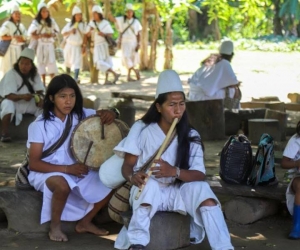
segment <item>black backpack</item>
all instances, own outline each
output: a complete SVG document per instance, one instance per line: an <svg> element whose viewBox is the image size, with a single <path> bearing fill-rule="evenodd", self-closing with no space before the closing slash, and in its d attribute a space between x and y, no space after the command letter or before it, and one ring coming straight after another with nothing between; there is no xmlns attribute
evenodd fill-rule
<svg viewBox="0 0 300 250"><path fill-rule="evenodd" d="M228 183L235 184L246 184L249 176L252 171L252 151L251 144L247 137L243 135L232 135L225 144L223 148L221 153L220 164L220 172L219 172L221 179Z"/></svg>

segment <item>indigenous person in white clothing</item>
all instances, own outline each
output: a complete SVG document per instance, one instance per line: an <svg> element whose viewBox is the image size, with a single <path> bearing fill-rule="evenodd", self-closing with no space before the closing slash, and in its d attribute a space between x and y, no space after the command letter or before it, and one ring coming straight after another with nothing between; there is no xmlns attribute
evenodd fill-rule
<svg viewBox="0 0 300 250"><path fill-rule="evenodd" d="M30 126L28 130L28 137L27 146L29 149L29 165L30 173L28 177L30 184L37 190L43 192L43 203L41 215L41 224L51 220L49 235L50 239L54 241L67 241L68 237L61 231L61 220L66 221L78 221L74 231L80 233L89 232L98 235L107 235L108 231L96 227L91 221L97 213L108 201L110 197L111 190L102 184L96 171L90 171L86 165L77 163L70 151L70 140L72 132L76 125L84 118L97 113L100 117L103 124L110 124L114 120L116 115L113 111L105 110L97 111L83 108L83 98L77 84L73 78L66 74L56 76L52 79L47 89L43 109L43 114L36 119ZM71 118L72 126L69 135L61 147L48 157L41 159L42 153L60 138L63 132L69 118Z"/></svg>
<svg viewBox="0 0 300 250"><path fill-rule="evenodd" d="M6 41L11 41L8 49L4 57L0 57L0 80L4 74L10 70L13 66L13 65L18 59L22 50L22 46L26 40L27 32L25 26L21 22L21 14L18 5L14 5L11 10L11 15L8 21L5 21L2 25L0 29L0 34L1 40Z"/></svg>
<svg viewBox="0 0 300 250"><path fill-rule="evenodd" d="M0 83L0 98L4 98L1 103L0 108L0 116L2 121L1 142L8 142L12 140L9 134L9 127L12 120L15 116L15 125L19 125L22 120L22 114L28 113L37 116L42 112L41 108L43 104L44 87L39 74L37 73L37 69L33 62L34 60L34 51L26 47L21 53L19 58L11 70L10 70L5 74Z"/></svg>
<svg viewBox="0 0 300 250"><path fill-rule="evenodd" d="M300 239L300 177L300 122L298 122L296 130L296 134L291 137L287 144L285 149L283 153L283 157L281 163L282 168L289 169L288 172L292 179L287 189L286 196L287 202L286 200L287 207L290 213L293 217L293 225L292 230L289 235L289 239Z"/></svg>
<svg viewBox="0 0 300 250"><path fill-rule="evenodd" d="M72 19L70 23L66 24L61 33L66 38L66 44L64 50L64 55L65 65L68 69L72 68L74 71L74 78L77 83L79 83L79 75L80 69L82 65L82 54L85 53L86 45L87 44L83 44L85 36L85 32L86 28L84 23L82 20L82 12L79 7L75 6L72 11Z"/></svg>
<svg viewBox="0 0 300 250"><path fill-rule="evenodd" d="M55 55L55 48L54 44L55 40L54 39L56 35L59 31L59 28L57 24L54 19L50 17L50 14L46 4L42 1L38 6L38 13L35 18L32 22L28 30L28 32L32 38L37 40L36 55L37 53L37 65L39 73L42 77L44 85L46 86L46 74L49 73L52 79L58 72Z"/></svg>
<svg viewBox="0 0 300 250"><path fill-rule="evenodd" d="M94 5L92 9L93 16L93 20L88 24L86 33L89 38L94 31L94 40L93 61L95 66L100 72L105 73L105 84L115 84L121 74L118 74L112 69L113 65L112 59L110 55L109 56L108 44L105 39L105 36L112 36L113 30L109 22L103 18L103 13L102 9L99 5ZM112 73L114 77L114 81L108 81L108 73Z"/></svg>
<svg viewBox="0 0 300 250"><path fill-rule="evenodd" d="M201 66L193 75L188 81L190 87L189 96L189 100L194 101L209 100L220 99L224 99L226 94L226 88L228 88L230 98L233 98L234 96L239 94L239 88L238 90L239 83L230 63L234 55L233 48L233 44L231 40L226 40L222 42L219 50L219 54L213 54L203 61Z"/></svg>
<svg viewBox="0 0 300 250"><path fill-rule="evenodd" d="M135 81L131 77L131 71L135 71L134 72L138 81L140 79L140 75L139 70L135 68L139 63L140 61L139 53L138 53L140 46L140 34L142 27L139 21L136 17L133 9L133 5L130 3L126 3L126 13L124 16L116 17L110 16L110 20L115 23L118 30L120 34L119 37L119 45L121 49L122 53L122 64L126 67L128 71L127 80L130 81Z"/></svg>
<svg viewBox="0 0 300 250"><path fill-rule="evenodd" d="M127 229L123 227L115 243L116 249L143 250L150 241L149 228L151 219L157 211L172 211L191 215L191 238L195 238L195 243L201 243L206 233L212 249L217 250L226 250L233 249L227 227L218 200L205 180L205 169L203 159L203 152L201 140L199 134L189 126L187 115L185 109L185 97L180 79L176 72L172 70L166 70L160 74L156 92L156 99L142 119L134 124L128 136L115 148L115 152L125 154L122 172L124 178L133 184L130 196L130 202L134 213ZM152 156L161 145L175 117L179 119L176 129L177 134L159 160L155 161L156 165L153 169L153 175L149 179L138 200L134 200L136 195L148 174L140 171L141 166Z"/></svg>

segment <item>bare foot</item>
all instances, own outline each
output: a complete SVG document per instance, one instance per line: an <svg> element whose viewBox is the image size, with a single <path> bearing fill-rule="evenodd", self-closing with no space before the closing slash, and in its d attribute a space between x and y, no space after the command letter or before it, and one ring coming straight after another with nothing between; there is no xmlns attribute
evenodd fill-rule
<svg viewBox="0 0 300 250"><path fill-rule="evenodd" d="M128 78L127 79L128 82L136 81L136 80L130 77Z"/></svg>
<svg viewBox="0 0 300 250"><path fill-rule="evenodd" d="M92 223L84 224L80 222L78 222L75 228L75 231L78 233L91 233L100 236L104 236L109 234L109 231L105 230L106 229L101 229L96 226Z"/></svg>
<svg viewBox="0 0 300 250"><path fill-rule="evenodd" d="M118 80L121 75L122 74L115 74L115 78L113 82L115 84Z"/></svg>
<svg viewBox="0 0 300 250"><path fill-rule="evenodd" d="M50 229L49 234L48 233L50 240L54 241L63 242L69 241L68 240L68 239L66 235L62 232L60 228L55 228L57 229Z"/></svg>
<svg viewBox="0 0 300 250"><path fill-rule="evenodd" d="M136 75L137 80L140 80L140 75L139 70L136 69L134 70Z"/></svg>

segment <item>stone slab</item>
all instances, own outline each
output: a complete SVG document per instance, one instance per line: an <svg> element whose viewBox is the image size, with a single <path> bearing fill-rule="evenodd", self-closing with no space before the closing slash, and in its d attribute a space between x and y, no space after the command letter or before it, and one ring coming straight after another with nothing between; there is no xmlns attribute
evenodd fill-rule
<svg viewBox="0 0 300 250"><path fill-rule="evenodd" d="M166 250L177 249L185 247L190 244L190 217L182 215L178 213L170 212L157 212L151 220L150 227L150 243L147 245L146 250ZM127 228L131 219L132 213L130 210L129 212L123 213L122 218L123 216L124 223Z"/></svg>

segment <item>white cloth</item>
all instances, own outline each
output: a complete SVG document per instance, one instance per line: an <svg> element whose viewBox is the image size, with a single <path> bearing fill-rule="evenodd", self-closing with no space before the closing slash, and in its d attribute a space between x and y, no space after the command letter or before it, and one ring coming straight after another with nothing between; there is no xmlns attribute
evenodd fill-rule
<svg viewBox="0 0 300 250"><path fill-rule="evenodd" d="M290 139L287 144L283 153L283 157L284 156L291 159L292 161L296 161L300 159L300 137L296 134L290 138ZM291 187L293 180L300 177L300 173L298 172L297 168L293 168L293 169L288 170L289 175L291 175L292 179L289 184L286 193L286 204L289 211L292 216L293 214L293 209L294 205L295 195Z"/></svg>
<svg viewBox="0 0 300 250"><path fill-rule="evenodd" d="M136 66L140 62L140 58L139 53L135 51L138 41L137 42L137 37L138 33L142 30L142 27L138 19L125 19L124 16L120 16L122 17L116 17L116 19L118 30L120 34L131 24L130 28L127 29L122 35L121 41L122 61L123 66L124 66L128 69Z"/></svg>
<svg viewBox="0 0 300 250"><path fill-rule="evenodd" d="M80 69L82 64L82 50L81 46L83 42L83 36L84 38L86 28L84 23L80 22L79 24L75 25L76 24L71 25L71 23L66 24L64 28L62 29L61 33L63 34L70 31L74 28L76 27L76 33L74 34L72 33L63 39L66 39L66 44L64 50L64 56L65 66L69 68L76 69Z"/></svg>
<svg viewBox="0 0 300 250"><path fill-rule="evenodd" d="M109 69L113 68L113 64L111 56L109 54L108 45L104 37L98 35L99 29L102 33L109 34L113 34L113 30L110 24L107 20L103 20L99 22L90 21L90 22L87 27L86 33L88 33L93 27L94 37L94 43L93 60L95 67L103 73L104 73Z"/></svg>
<svg viewBox="0 0 300 250"><path fill-rule="evenodd" d="M21 46L25 43L20 43L15 40L17 39L12 39L11 43L4 57L0 57L0 80L4 75L5 73L9 71L12 67L14 63L16 63L19 57L22 50ZM5 36L23 35L25 39L27 35L27 32L25 27L21 22L19 25L19 31L14 23L10 21L5 21L2 25L0 29L0 37ZM21 35L20 33L21 30Z"/></svg>
<svg viewBox="0 0 300 250"><path fill-rule="evenodd" d="M6 114L12 114L11 119L13 119L14 115L16 116L15 125L19 125L22 120L22 114L28 113L32 114L36 116L41 113L41 109L36 106L34 98L29 101L22 100L14 102L8 99L4 99L1 104L1 112L0 116L2 120ZM10 69L4 76L0 82L0 96L4 98L5 97L10 94L30 94L28 88L24 85L19 91L18 89L22 84L23 81L20 75L13 69ZM44 91L45 89L39 74L37 74L32 82L31 78L29 81L35 91Z"/></svg>
<svg viewBox="0 0 300 250"><path fill-rule="evenodd" d="M42 75L46 74L47 70L45 69L48 68L48 73L50 74L54 74L58 73L58 70L56 65L55 50L54 42L55 42L54 38L39 38L38 41L36 51L37 65L39 73ZM57 24L53 18L51 18L51 27L47 27L49 26L42 20L40 24L35 20L33 20L28 30L28 32L31 36L35 31L37 34L50 34L57 33L59 32L59 28Z"/></svg>
<svg viewBox="0 0 300 250"><path fill-rule="evenodd" d="M132 244L138 244L147 245L150 239L149 230L149 225L151 219L157 211L172 211L190 215L193 219L191 222L191 236L196 239L196 243L200 243L205 236L205 232L199 208L200 204L207 199L214 199L219 204L218 200L206 182L202 181L191 182L180 185L174 184L174 178L164 178L158 179L151 177L148 181L139 199L135 201L135 196L139 189L134 185L131 190L130 201L134 214L131 220L128 231L123 227L115 243L115 248L120 249L127 249ZM156 123L145 126L142 121L137 121L132 127L128 135L114 150L119 155L123 155L120 153L128 153L139 156L137 162L134 167L134 171L139 170L142 165L149 159L161 145L165 138L165 134ZM203 159L203 152L200 144L191 143L189 165L189 170L195 170L205 173L205 169ZM176 136L173 141L162 155L161 158L165 161L174 166L176 159L176 150L178 146L178 141ZM216 236L210 235L216 239L222 238L222 244L227 241L227 248L215 248L213 249L224 250L233 249L225 222L213 221L212 225L219 228L218 225L222 225L220 231L228 233L220 236ZM142 211L141 203L150 204L149 211ZM190 136L199 136L195 130L191 130ZM216 245L220 246L217 242Z"/></svg>
<svg viewBox="0 0 300 250"><path fill-rule="evenodd" d="M189 99L191 101L209 100L218 99L225 99L225 88L229 86L238 84L237 78L231 66L230 62L224 59L223 59L212 66L203 66L198 69L188 81L190 86ZM232 98L235 92L234 88L230 88L230 97Z"/></svg>
<svg viewBox="0 0 300 250"><path fill-rule="evenodd" d="M63 176L69 184L71 191L61 217L61 220L66 221L77 221L84 217L93 208L93 204L98 202L105 198L112 190L102 184L96 171L91 171L83 178L78 178L74 176L58 172L44 173L30 171L28 178L31 185L37 190L43 192L43 203L41 215L41 223L51 220L51 207L52 193L45 184L48 177L55 176ZM58 118L56 116L53 121L47 121L46 124L40 115L29 127L28 132L28 137L27 146L29 149L31 143L43 143L43 151L48 148L60 138L65 126L67 119L63 122ZM73 115L73 121L72 128L68 137L61 147L53 154L43 159L43 161L56 165L70 165L76 163L76 161L72 155L70 148L70 142L72 131L79 122L77 116ZM86 117L95 114L95 110L87 109L83 109Z"/></svg>

